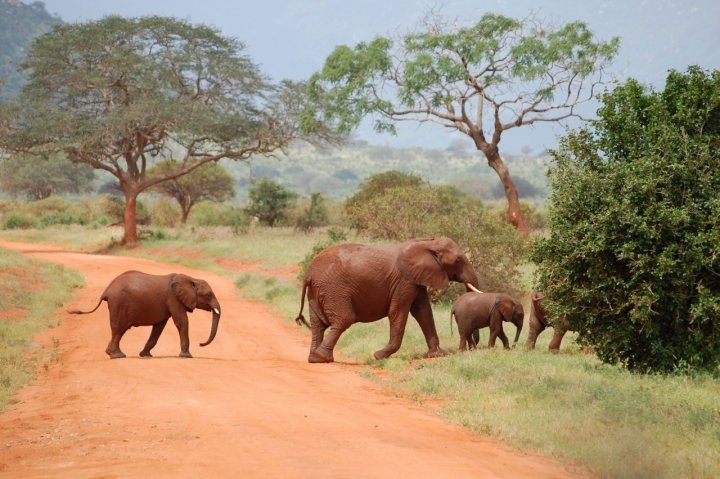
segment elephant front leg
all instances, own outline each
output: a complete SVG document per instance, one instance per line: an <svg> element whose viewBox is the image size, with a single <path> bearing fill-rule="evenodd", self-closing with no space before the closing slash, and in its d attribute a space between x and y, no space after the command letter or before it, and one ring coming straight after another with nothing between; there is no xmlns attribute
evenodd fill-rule
<svg viewBox="0 0 720 479"><path fill-rule="evenodd" d="M167 323L169 318L154 325L153 325L151 333L149 338L144 348L139 354L142 357L152 357L152 354L150 352L156 345L159 338Z"/></svg>
<svg viewBox="0 0 720 479"><path fill-rule="evenodd" d="M445 356L447 353L439 346L439 340L435 325L431 306L427 295L427 291L423 289L411 306L410 311L414 318L415 317L425 337L428 348L427 356L430 358Z"/></svg>
<svg viewBox="0 0 720 479"><path fill-rule="evenodd" d="M173 314L173 320L179 332L180 339L181 351L179 357L187 358L191 358L193 357L189 351L189 325L187 315L184 311L176 316Z"/></svg>

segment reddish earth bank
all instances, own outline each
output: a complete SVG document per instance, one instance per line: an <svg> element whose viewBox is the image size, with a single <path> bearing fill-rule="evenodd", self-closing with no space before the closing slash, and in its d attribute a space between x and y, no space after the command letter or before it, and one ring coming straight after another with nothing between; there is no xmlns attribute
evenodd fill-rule
<svg viewBox="0 0 720 479"><path fill-rule="evenodd" d="M49 349L58 340L60 359L17 395L19 402L0 415L0 477L27 478L261 478L479 478L577 478L549 458L517 453L498 443L449 424L406 399L389 396L380 387L356 374L360 366L339 363L314 365L306 363L310 338L285 322L264 305L239 298L230 278L142 259L82 254L42 246L0 241L0 246L24 252L30 257L62 264L86 274L87 286L59 312L63 324L38 336L35 341ZM223 313L217 338L207 348L198 347L210 331L211 312L197 311L191 315L191 359L177 358L180 348L177 330L169 323L153 352L155 358L138 358L151 328L134 328L123 337L122 348L129 358L110 360L104 352L111 335L106 304L86 317L66 314L65 309L92 309L106 286L117 274L134 269L153 274L181 272L209 281L219 299Z"/></svg>

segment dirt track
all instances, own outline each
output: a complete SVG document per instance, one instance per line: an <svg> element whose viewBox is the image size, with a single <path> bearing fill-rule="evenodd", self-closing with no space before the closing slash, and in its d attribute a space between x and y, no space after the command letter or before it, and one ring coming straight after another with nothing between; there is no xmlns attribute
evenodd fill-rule
<svg viewBox="0 0 720 479"><path fill-rule="evenodd" d="M61 325L40 335L35 341L50 348L55 337L62 351L57 363L16 396L22 401L0 415L0 477L29 478L161 478L194 477L260 478L430 478L576 478L550 459L516 453L505 446L453 426L407 400L387 395L376 384L357 376L358 366L344 364L310 365L306 361L310 341L260 303L239 299L230 278L141 259L63 252L56 248L0 241L0 246L26 252L29 257L61 263L86 275L87 286L63 308ZM92 309L107 284L121 272L133 269L155 274L181 272L208 280L220 301L223 313L215 342L204 348L197 346L209 335L211 314L200 310L190 316L191 359L180 359L178 332L170 322L153 352L155 359L138 358L151 328L134 328L121 341L127 359L110 360L104 352L110 335L106 304L88 316L71 316L64 309Z"/></svg>

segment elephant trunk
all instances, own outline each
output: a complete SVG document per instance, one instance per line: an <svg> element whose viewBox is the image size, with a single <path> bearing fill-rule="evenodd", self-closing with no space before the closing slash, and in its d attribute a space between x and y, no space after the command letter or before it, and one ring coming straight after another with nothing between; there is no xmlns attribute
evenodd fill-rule
<svg viewBox="0 0 720 479"><path fill-rule="evenodd" d="M211 343L214 339L217 332L220 316L220 311L218 307L212 308L213 314L211 331L209 339L204 343L200 343L200 346L206 346Z"/></svg>
<svg viewBox="0 0 720 479"><path fill-rule="evenodd" d="M514 322L514 323L517 329L516 335L513 343L517 343L523 326L523 322L524 318L521 318Z"/></svg>

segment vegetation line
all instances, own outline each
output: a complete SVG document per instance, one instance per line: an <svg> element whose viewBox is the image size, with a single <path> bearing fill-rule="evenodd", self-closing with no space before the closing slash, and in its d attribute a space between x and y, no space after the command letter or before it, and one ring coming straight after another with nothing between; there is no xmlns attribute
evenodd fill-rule
<svg viewBox="0 0 720 479"><path fill-rule="evenodd" d="M54 312L71 298L75 289L84 285L84 279L80 274L57 264L31 260L19 253L0 248L0 298L0 411L4 411L8 405L18 401L11 396L33 379L38 365L48 369L52 363L57 361L58 351L63 347L57 339L53 337L53 347L48 350L36 344L32 338L43 329L55 327L60 323Z"/></svg>

